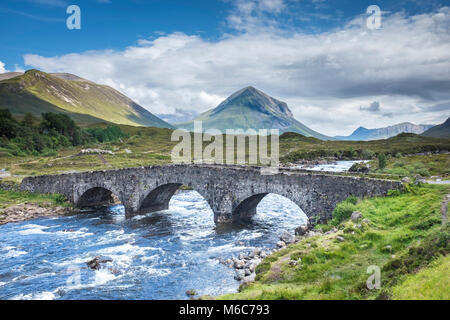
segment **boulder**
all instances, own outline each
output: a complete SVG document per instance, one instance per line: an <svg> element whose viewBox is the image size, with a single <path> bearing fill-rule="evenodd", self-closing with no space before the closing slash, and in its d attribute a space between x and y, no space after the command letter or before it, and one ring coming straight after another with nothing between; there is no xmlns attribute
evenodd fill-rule
<svg viewBox="0 0 450 320"><path fill-rule="evenodd" d="M234 267L237 269L243 269L245 264L242 260L238 260L234 262Z"/></svg>
<svg viewBox="0 0 450 320"><path fill-rule="evenodd" d="M337 235L339 236L336 236L336 240L340 242L346 241L345 240L345 238L341 236Z"/></svg>
<svg viewBox="0 0 450 320"><path fill-rule="evenodd" d="M402 178L401 182L405 183L409 183L407 184L411 183L411 179L409 177L405 177L403 178Z"/></svg>
<svg viewBox="0 0 450 320"><path fill-rule="evenodd" d="M193 289L189 289L191 290L187 290L186 293L187 296L195 296L197 294L195 290Z"/></svg>
<svg viewBox="0 0 450 320"><path fill-rule="evenodd" d="M235 280L242 281L240 280L244 279L245 275L245 271L241 269L242 270L238 270L236 273Z"/></svg>
<svg viewBox="0 0 450 320"><path fill-rule="evenodd" d="M112 262L112 259L99 256L96 256L95 258L87 262L88 267L94 270L99 270L101 266L101 264L106 264L104 263Z"/></svg>
<svg viewBox="0 0 450 320"><path fill-rule="evenodd" d="M362 214L360 212L354 211L356 212L353 212L351 216L351 220L355 222L362 218Z"/></svg>
<svg viewBox="0 0 450 320"><path fill-rule="evenodd" d="M243 278L242 280L244 284L247 283L249 283L255 281L256 275L255 273L251 273L250 275Z"/></svg>
<svg viewBox="0 0 450 320"><path fill-rule="evenodd" d="M306 225L302 225L298 227L295 230L295 235L300 236L304 236L308 230L308 226Z"/></svg>
<svg viewBox="0 0 450 320"><path fill-rule="evenodd" d="M295 242L295 236L291 234L288 232L284 232L280 238L280 240L284 242L286 244L290 244Z"/></svg>
<svg viewBox="0 0 450 320"><path fill-rule="evenodd" d="M253 260L251 264L249 265L249 269L252 273L253 272L255 271L257 266L261 263L261 260L260 259L257 259Z"/></svg>
<svg viewBox="0 0 450 320"><path fill-rule="evenodd" d="M414 184L416 185L421 184L425 184L427 183L426 179L422 178L418 179L417 178Z"/></svg>
<svg viewBox="0 0 450 320"><path fill-rule="evenodd" d="M370 170L369 166L366 163L362 162L360 163L354 163L350 168L348 171L350 172L363 173L368 173Z"/></svg>
<svg viewBox="0 0 450 320"><path fill-rule="evenodd" d="M277 243L277 247L280 248L284 248L286 245L286 243L282 241L278 241Z"/></svg>
<svg viewBox="0 0 450 320"><path fill-rule="evenodd" d="M259 256L261 254L262 250L261 248L255 248L252 253L253 253L254 256Z"/></svg>

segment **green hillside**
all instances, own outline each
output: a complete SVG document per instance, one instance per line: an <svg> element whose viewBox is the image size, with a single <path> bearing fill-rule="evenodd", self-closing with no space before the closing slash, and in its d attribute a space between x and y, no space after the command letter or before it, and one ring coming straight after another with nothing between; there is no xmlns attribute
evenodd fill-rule
<svg viewBox="0 0 450 320"><path fill-rule="evenodd" d="M450 118L448 118L444 123L433 127L426 131L422 134L424 136L442 138L450 138Z"/></svg>
<svg viewBox="0 0 450 320"><path fill-rule="evenodd" d="M22 116L28 112L39 117L43 112L67 113L76 121L80 123L92 123L108 121L113 123L140 126L150 126L172 128L170 124L157 117L122 94L109 86L101 85L69 74L57 74L53 75L35 70L30 70L21 75L0 81L0 109L9 109L13 115Z"/></svg>

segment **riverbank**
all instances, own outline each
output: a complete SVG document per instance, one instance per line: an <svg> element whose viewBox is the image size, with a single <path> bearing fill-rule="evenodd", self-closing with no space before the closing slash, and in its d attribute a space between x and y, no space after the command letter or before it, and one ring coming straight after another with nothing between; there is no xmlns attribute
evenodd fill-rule
<svg viewBox="0 0 450 320"><path fill-rule="evenodd" d="M450 186L424 185L408 187L404 193L395 192L388 197L378 197L361 200L350 199L338 205L334 212L335 218L326 225L319 225L314 228L317 232L313 237L303 237L297 242L277 251L265 258L256 268L256 281L242 284L238 293L221 296L217 299L394 299L399 297L418 296L412 294L414 287L432 288L424 291L422 298L439 298L450 299L449 283L448 276L440 280L446 284L433 287L432 284L443 270L448 270L449 260L445 258L449 252L450 226L443 223L441 205L446 195L450 193ZM367 283L376 284L374 277L370 278L378 269L380 273L380 286L368 288ZM362 215L354 214L354 219L350 218L353 212L358 212Z"/></svg>
<svg viewBox="0 0 450 320"><path fill-rule="evenodd" d="M12 222L17 222L34 219L41 217L59 216L71 213L73 210L69 204L65 200L63 196L59 195L45 195L9 190L0 189L0 225Z"/></svg>

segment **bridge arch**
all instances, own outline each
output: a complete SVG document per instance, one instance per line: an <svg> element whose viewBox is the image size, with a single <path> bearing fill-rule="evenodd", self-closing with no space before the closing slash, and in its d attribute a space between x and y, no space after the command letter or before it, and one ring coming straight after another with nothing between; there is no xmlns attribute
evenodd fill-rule
<svg viewBox="0 0 450 320"><path fill-rule="evenodd" d="M257 212L257 207L267 196L271 195L275 195L290 202L294 205L299 209L299 213L304 213L308 218L308 216L304 210L301 202L300 204L297 198L291 197L288 195L277 192L265 192L261 193L258 193L251 195L240 201L238 205L233 209L231 217L233 222L242 221L247 221L251 219Z"/></svg>
<svg viewBox="0 0 450 320"><path fill-rule="evenodd" d="M191 184L185 184L178 182L170 182L159 185L154 188L143 194L139 203L137 214L151 213L157 211L165 210L169 209L169 204L171 199L176 192L184 185L186 185L190 187L204 198L207 203L211 207L211 202L208 196L208 193L199 186L194 186Z"/></svg>
<svg viewBox="0 0 450 320"><path fill-rule="evenodd" d="M125 207L125 204L120 193L114 188L110 186L100 185L85 185L77 190L74 195L74 204L78 207L91 207L111 204L115 202L115 196Z"/></svg>

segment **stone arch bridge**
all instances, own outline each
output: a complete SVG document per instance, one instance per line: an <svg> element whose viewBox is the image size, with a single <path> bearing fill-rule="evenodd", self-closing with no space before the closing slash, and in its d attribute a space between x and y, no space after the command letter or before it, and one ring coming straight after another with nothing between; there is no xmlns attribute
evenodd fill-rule
<svg viewBox="0 0 450 320"><path fill-rule="evenodd" d="M347 176L288 169L280 169L276 175L261 175L261 167L205 165L165 165L122 169L27 177L22 182L20 189L40 193L60 193L78 207L93 206L108 203L112 198L112 194L116 195L124 206L127 217L167 209L171 198L181 185L186 185L191 187L203 196L213 210L215 222L230 222L247 219L256 213L257 204L268 194L273 193L286 197L299 206L312 222L323 222L330 218L332 211L338 202L345 200L350 195L361 197L380 195L386 195L388 190L402 188L402 183L397 181L364 178L355 176Z"/></svg>

